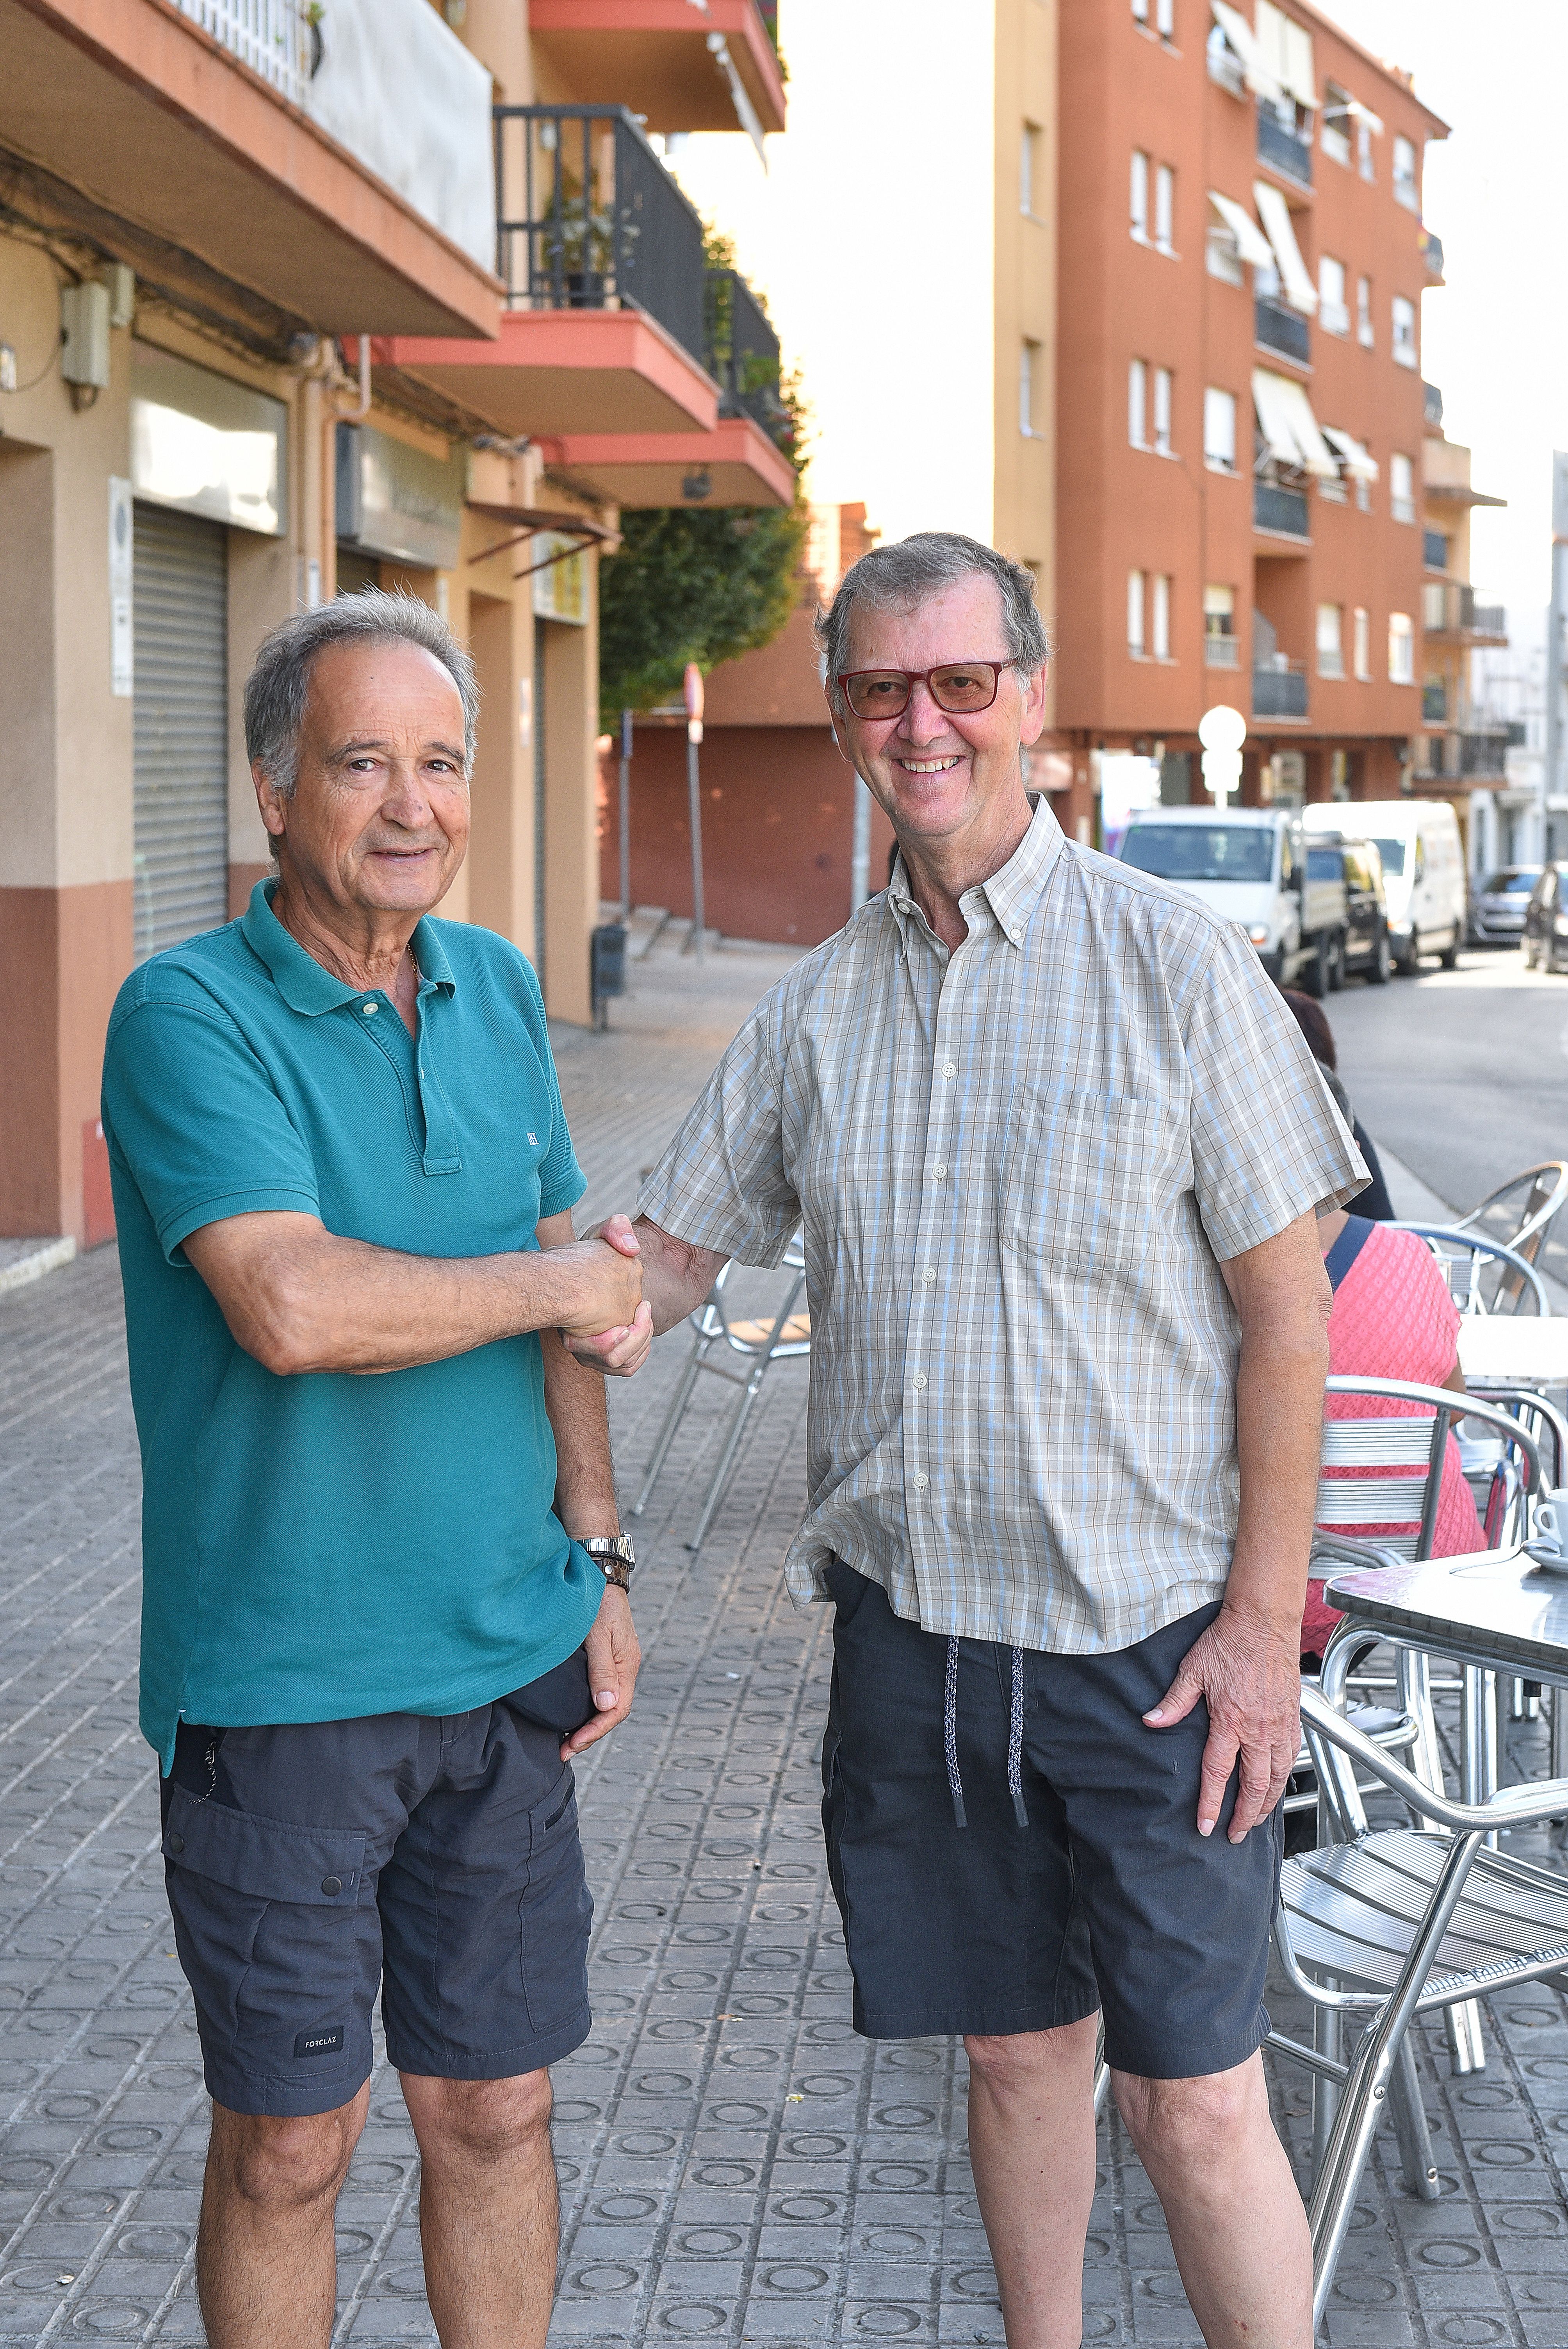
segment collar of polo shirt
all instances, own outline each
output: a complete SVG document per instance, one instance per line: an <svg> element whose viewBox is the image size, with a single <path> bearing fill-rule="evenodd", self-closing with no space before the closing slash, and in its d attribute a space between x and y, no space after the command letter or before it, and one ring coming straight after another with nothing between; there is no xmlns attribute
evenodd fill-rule
<svg viewBox="0 0 1568 2349"><path fill-rule="evenodd" d="M256 883L240 926L248 944L271 972L279 991L293 1010L312 1018L362 999L366 989L347 987L323 966L288 932L272 911L272 895L277 885L275 876ZM423 994L435 987L455 995L456 982L434 926L422 917L409 938L418 977L418 993Z"/></svg>

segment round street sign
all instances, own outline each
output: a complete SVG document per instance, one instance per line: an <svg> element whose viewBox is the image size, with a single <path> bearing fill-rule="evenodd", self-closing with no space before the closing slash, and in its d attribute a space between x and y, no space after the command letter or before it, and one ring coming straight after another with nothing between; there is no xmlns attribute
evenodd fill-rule
<svg viewBox="0 0 1568 2349"><path fill-rule="evenodd" d="M1209 709L1201 719L1198 729L1199 740L1205 750L1239 753L1246 739L1246 720L1241 712L1230 705L1219 704Z"/></svg>
<svg viewBox="0 0 1568 2349"><path fill-rule="evenodd" d="M685 706L687 719L699 720L704 717L705 704L704 678L697 663L692 662L686 665L683 686Z"/></svg>

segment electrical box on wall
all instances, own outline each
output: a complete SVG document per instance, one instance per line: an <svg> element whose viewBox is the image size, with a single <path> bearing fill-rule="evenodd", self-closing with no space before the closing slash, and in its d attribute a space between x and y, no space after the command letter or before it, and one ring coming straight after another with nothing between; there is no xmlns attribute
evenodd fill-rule
<svg viewBox="0 0 1568 2349"><path fill-rule="evenodd" d="M110 296L108 288L98 281L90 281L61 289L62 352L60 367L65 382L102 389L110 384Z"/></svg>
<svg viewBox="0 0 1568 2349"><path fill-rule="evenodd" d="M135 311L135 272L127 264L116 263L105 265L103 276L109 298L109 326L117 330L132 326Z"/></svg>

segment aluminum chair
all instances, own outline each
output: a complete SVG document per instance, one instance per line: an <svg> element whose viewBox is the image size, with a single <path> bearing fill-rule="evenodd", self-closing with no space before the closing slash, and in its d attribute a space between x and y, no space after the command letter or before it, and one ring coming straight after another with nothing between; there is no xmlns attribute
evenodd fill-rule
<svg viewBox="0 0 1568 2349"><path fill-rule="evenodd" d="M1568 1780L1534 1783L1498 1793L1482 1806L1454 1801L1436 1792L1343 1718L1326 1692L1305 1688L1302 1699L1307 1742L1340 1839L1284 1862L1275 1937L1280 1961L1294 1988L1338 2023L1363 2026L1349 2061L1272 2030L1266 2042L1275 2054L1308 2067L1318 2082L1319 2128L1309 2216L1314 2251L1315 2322L1322 2319L1373 2136L1386 2108L1393 2110L1407 2186L1422 2199L1436 2199L1440 2191L1408 2032L1418 2013L1452 2011L1522 1981L1568 1974L1568 1878L1487 1847L1501 1831L1546 1821L1568 1807ZM1370 1830L1356 1778L1368 1773L1419 1816L1427 1831ZM1335 1635L1330 1652L1360 1635L1348 1624Z"/></svg>
<svg viewBox="0 0 1568 2349"><path fill-rule="evenodd" d="M1327 1532L1357 1525L1392 1527L1373 1537L1376 1547L1402 1561L1424 1560L1431 1556L1448 1433L1460 1421L1489 1429L1499 1452L1492 1466L1492 1483L1509 1469L1507 1506L1491 1511L1488 1541L1491 1548L1516 1547L1524 1536L1524 1509L1541 1484L1540 1444L1514 1413L1499 1403L1454 1392L1400 1381L1329 1377L1327 1394L1395 1400L1424 1406L1423 1415L1328 1418L1324 1424L1322 1467L1348 1473L1320 1476L1314 1521ZM1421 1475L1387 1473L1400 1469L1423 1471Z"/></svg>
<svg viewBox="0 0 1568 2349"><path fill-rule="evenodd" d="M1446 1279L1454 1302L1462 1313L1513 1314L1523 1309L1526 1297L1536 1315L1550 1316L1552 1307L1542 1281L1532 1260L1508 1245L1460 1225L1439 1226L1403 1221L1390 1227L1410 1232L1426 1240Z"/></svg>
<svg viewBox="0 0 1568 2349"><path fill-rule="evenodd" d="M632 1515L641 1516L662 1470L700 1374L706 1371L742 1388L725 1433L718 1458L693 1532L685 1546L693 1553L700 1550L738 1458L746 1427L766 1372L777 1361L810 1356L810 1313L796 1308L806 1282L802 1237L797 1234L785 1251L780 1267L791 1276L780 1308L771 1322L758 1319L733 1320L727 1316L725 1291L732 1264L722 1267L703 1306L689 1317L695 1334L691 1351L657 1436Z"/></svg>
<svg viewBox="0 0 1568 2349"><path fill-rule="evenodd" d="M1532 1266L1540 1263L1551 1226L1568 1200L1568 1162L1542 1162L1522 1172L1491 1193L1457 1221L1456 1231L1476 1231L1501 1241Z"/></svg>

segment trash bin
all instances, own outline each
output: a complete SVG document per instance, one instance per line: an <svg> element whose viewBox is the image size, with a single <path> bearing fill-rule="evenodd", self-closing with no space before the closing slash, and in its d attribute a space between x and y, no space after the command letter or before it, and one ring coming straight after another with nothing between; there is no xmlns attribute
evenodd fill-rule
<svg viewBox="0 0 1568 2349"><path fill-rule="evenodd" d="M598 926L591 934L591 993L595 1028L603 1029L608 1026L607 1009L609 998L623 996L625 990L625 966L626 927L618 922Z"/></svg>

